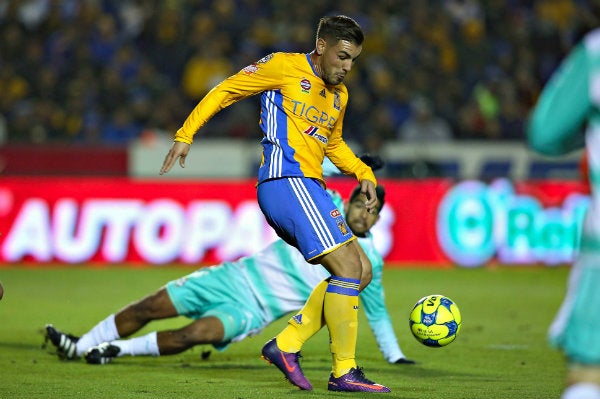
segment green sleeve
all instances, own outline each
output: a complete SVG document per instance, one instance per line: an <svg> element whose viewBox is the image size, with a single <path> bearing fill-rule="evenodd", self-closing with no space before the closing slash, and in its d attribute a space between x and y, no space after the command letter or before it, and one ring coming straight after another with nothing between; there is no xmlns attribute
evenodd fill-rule
<svg viewBox="0 0 600 399"><path fill-rule="evenodd" d="M589 93L589 83L590 69L585 46L581 43L576 46L554 74L544 88L536 105L531 113L526 132L529 146L540 153L550 155L560 155L571 151L584 145L583 127L592 108Z"/></svg>

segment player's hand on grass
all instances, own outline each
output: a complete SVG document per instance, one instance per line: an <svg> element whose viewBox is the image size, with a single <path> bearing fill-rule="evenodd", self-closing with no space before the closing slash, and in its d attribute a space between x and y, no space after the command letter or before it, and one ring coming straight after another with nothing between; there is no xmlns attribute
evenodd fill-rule
<svg viewBox="0 0 600 399"><path fill-rule="evenodd" d="M185 159L188 153L191 145L186 143L175 141L172 146L165 158L162 166L159 173L161 175L168 172L173 166L178 159L179 163L182 168L186 167L185 166Z"/></svg>

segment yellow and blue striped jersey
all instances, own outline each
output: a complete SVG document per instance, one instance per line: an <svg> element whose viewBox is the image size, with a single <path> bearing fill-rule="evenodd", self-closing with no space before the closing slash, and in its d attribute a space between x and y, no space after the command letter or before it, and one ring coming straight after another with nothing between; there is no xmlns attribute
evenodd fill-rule
<svg viewBox="0 0 600 399"><path fill-rule="evenodd" d="M273 53L250 65L225 80L211 90L193 110L175 136L175 140L191 144L194 134L216 113L235 102L261 92L261 103L260 126L263 132L263 154L258 176L259 183L266 180L283 177L308 177L323 180L321 163L326 155L344 173L356 177L359 181L364 179L376 182L373 172L355 155L342 138L343 119L348 99L348 91L344 84L329 87L317 74L309 54L293 53Z"/></svg>

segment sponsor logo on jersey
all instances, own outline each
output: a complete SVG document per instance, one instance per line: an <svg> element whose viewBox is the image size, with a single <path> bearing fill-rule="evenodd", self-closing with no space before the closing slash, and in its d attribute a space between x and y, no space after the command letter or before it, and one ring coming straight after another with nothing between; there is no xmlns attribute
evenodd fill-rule
<svg viewBox="0 0 600 399"><path fill-rule="evenodd" d="M302 325L302 314L298 314L292 317L292 319L297 323L295 324Z"/></svg>
<svg viewBox="0 0 600 399"><path fill-rule="evenodd" d="M262 58L258 61L257 60L257 64L263 64L269 61L273 58L273 54L271 53Z"/></svg>
<svg viewBox="0 0 600 399"><path fill-rule="evenodd" d="M311 123L321 124L328 128L333 128L337 118L333 115L329 115L326 111L321 110L314 105L305 103L301 101L291 99L293 106L292 110L293 114L304 118Z"/></svg>
<svg viewBox="0 0 600 399"><path fill-rule="evenodd" d="M341 216L341 212L337 209L330 211L330 215L334 218Z"/></svg>
<svg viewBox="0 0 600 399"><path fill-rule="evenodd" d="M341 98L339 93L339 89L335 89L334 94L334 103L333 105L335 109L339 111L341 107Z"/></svg>
<svg viewBox="0 0 600 399"><path fill-rule="evenodd" d="M319 95L325 98L326 97L326 93L325 89L322 89L319 93Z"/></svg>
<svg viewBox="0 0 600 399"><path fill-rule="evenodd" d="M309 80L305 78L301 80L300 83L301 88L304 93L309 93L311 86L311 84Z"/></svg>
<svg viewBox="0 0 600 399"><path fill-rule="evenodd" d="M325 144L329 143L328 142L328 138L318 133L319 128L314 126L310 126L310 127L303 132L303 133L315 138Z"/></svg>
<svg viewBox="0 0 600 399"><path fill-rule="evenodd" d="M258 71L259 68L258 67L256 63L248 65L244 69L243 67L243 71L246 75L250 75Z"/></svg>

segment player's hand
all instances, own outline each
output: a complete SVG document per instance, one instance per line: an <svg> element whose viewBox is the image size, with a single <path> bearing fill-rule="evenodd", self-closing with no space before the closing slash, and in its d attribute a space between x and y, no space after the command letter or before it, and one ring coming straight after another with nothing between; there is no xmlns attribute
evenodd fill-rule
<svg viewBox="0 0 600 399"><path fill-rule="evenodd" d="M374 171L381 169L385 166L385 162L384 161L380 156L376 155L370 155L369 153L365 153L359 157L363 163L364 163L368 166Z"/></svg>
<svg viewBox="0 0 600 399"><path fill-rule="evenodd" d="M412 360L405 358L401 358L392 363L397 364L401 364L412 365L417 363L413 360Z"/></svg>
<svg viewBox="0 0 600 399"><path fill-rule="evenodd" d="M364 180L360 181L361 190L361 194L366 195L366 200L365 204L367 211L371 213L375 211L378 205L378 199L376 193L375 187L375 183L369 180Z"/></svg>
<svg viewBox="0 0 600 399"><path fill-rule="evenodd" d="M161 175L168 172L173 166L178 159L179 163L182 168L186 167L185 166L185 159L190 149L190 145L186 143L175 141L172 146L165 158L162 166L159 173Z"/></svg>

